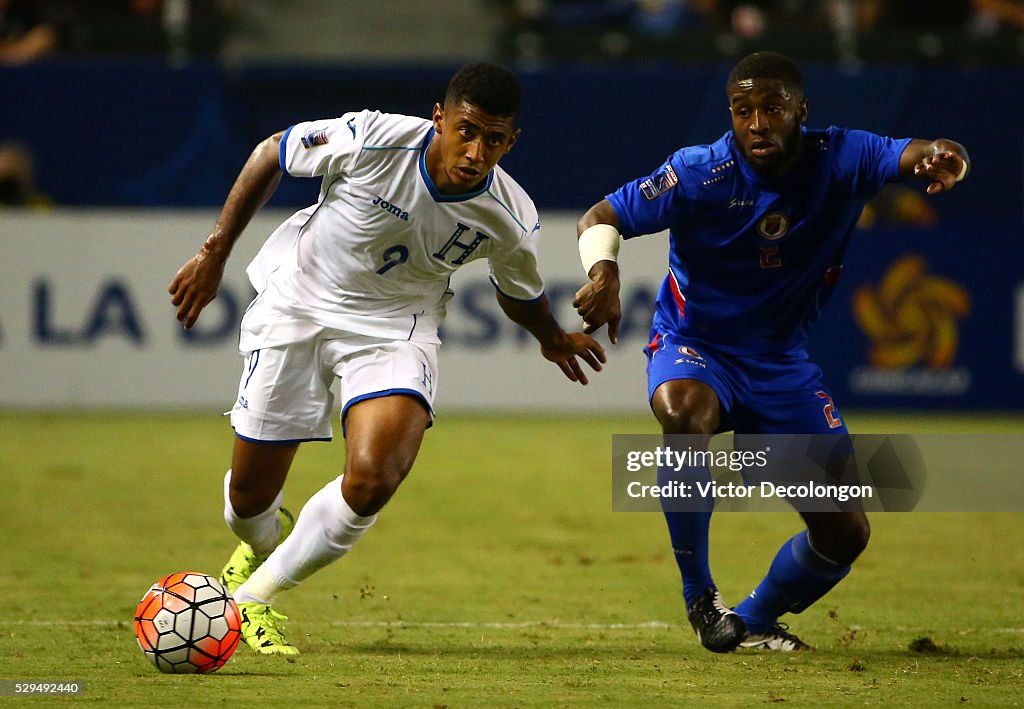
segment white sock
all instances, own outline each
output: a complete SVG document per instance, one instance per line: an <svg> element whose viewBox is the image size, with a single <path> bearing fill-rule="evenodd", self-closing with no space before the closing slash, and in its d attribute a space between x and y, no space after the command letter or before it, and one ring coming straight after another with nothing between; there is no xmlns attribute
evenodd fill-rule
<svg viewBox="0 0 1024 709"><path fill-rule="evenodd" d="M376 515L365 517L357 515L346 502L341 492L341 476L314 494L303 508L290 535L234 594L237 602L258 602L271 604L281 591L294 587L317 571L345 555L375 521Z"/></svg>
<svg viewBox="0 0 1024 709"><path fill-rule="evenodd" d="M253 602L271 606L279 593L295 586L295 583L287 584L283 583L273 576L265 563L256 569L248 579L232 594L234 599L238 603Z"/></svg>
<svg viewBox="0 0 1024 709"><path fill-rule="evenodd" d="M253 517L242 518L237 515L230 501L230 486L231 472L229 468L224 480L224 496L225 502L224 517L227 524L237 537L251 546L256 554L262 556L270 553L278 544L280 533L280 527L276 512L283 502L283 491L278 493L276 498L269 508Z"/></svg>

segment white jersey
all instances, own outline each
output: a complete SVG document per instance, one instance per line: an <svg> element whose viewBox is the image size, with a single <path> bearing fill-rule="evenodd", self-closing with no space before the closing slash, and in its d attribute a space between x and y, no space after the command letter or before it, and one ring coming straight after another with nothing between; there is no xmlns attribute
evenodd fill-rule
<svg viewBox="0 0 1024 709"><path fill-rule="evenodd" d="M326 327L368 336L436 343L446 301L450 298L449 277L461 265L480 258L488 258L492 282L501 293L517 300L535 300L543 294L543 283L537 269L536 256L540 227L535 206L523 189L499 167L494 168L479 191L460 195L439 194L425 167L426 149L434 134L430 120L363 110L332 119L301 123L288 128L280 144L280 165L290 176L323 176L319 202L292 215L273 233L246 270L259 295L243 323L242 350L279 345L305 337L311 330Z"/></svg>

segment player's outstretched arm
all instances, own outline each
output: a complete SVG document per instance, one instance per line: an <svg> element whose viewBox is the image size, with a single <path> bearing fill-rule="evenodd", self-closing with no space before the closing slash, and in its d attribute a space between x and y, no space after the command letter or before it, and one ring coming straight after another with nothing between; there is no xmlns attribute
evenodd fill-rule
<svg viewBox="0 0 1024 709"><path fill-rule="evenodd" d="M497 301L507 317L529 331L540 342L542 355L548 360L558 365L568 379L586 385L588 380L577 358L584 360L594 371L600 371L606 359L603 347L590 336L582 333L567 333L559 325L551 312L549 301L545 295L534 301L517 301L497 292Z"/></svg>
<svg viewBox="0 0 1024 709"><path fill-rule="evenodd" d="M589 209L577 223L577 232L581 260L590 280L575 294L573 305L583 320L584 333L590 334L607 323L609 339L612 344L617 344L617 330L621 317L619 269L616 260L620 240L618 216L609 201L603 200Z"/></svg>
<svg viewBox="0 0 1024 709"><path fill-rule="evenodd" d="M168 288L172 304L178 308L176 317L188 329L193 327L203 309L216 297L231 249L253 216L275 191L282 175L279 165L279 149L282 133L278 133L263 141L254 149L235 182L227 198L211 232L197 254L187 261L177 273Z"/></svg>
<svg viewBox="0 0 1024 709"><path fill-rule="evenodd" d="M965 148L954 141L942 139L932 141L919 139L914 139L905 148L899 163L899 173L902 178L917 177L930 181L926 193L934 194L952 189L956 184L964 179L970 170L970 159Z"/></svg>

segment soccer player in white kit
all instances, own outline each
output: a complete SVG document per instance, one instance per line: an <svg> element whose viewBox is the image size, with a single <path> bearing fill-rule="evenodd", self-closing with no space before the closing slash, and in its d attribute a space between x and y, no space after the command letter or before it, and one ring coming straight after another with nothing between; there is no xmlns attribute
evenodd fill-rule
<svg viewBox="0 0 1024 709"><path fill-rule="evenodd" d="M462 67L449 82L443 104L435 104L431 120L366 110L331 119L298 124L259 143L241 171L205 244L177 273L169 288L178 318L189 329L217 293L230 250L255 212L272 194L283 174L323 178L318 203L294 214L273 233L246 270L258 294L242 319L239 349L246 359L230 421L236 433L231 467L225 478L225 520L241 541L221 575L242 610L244 639L258 654L298 654L282 633L283 616L270 607L278 595L345 554L370 526L410 470L432 417L437 380L438 327L444 317L451 273L467 262L486 257L501 309L540 341L542 356L558 365L569 380L587 383L579 358L597 372L606 358L601 345L586 334L564 332L551 313L536 262L540 224L530 196L496 164L517 142L521 87L513 74L501 66L484 63ZM331 439L332 383L339 377L346 450L345 473L312 496L294 522L281 505L283 484L300 442Z"/></svg>

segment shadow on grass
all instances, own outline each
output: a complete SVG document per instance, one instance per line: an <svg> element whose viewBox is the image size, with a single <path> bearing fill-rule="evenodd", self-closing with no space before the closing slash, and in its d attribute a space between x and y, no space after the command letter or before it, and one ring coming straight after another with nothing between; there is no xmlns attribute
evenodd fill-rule
<svg viewBox="0 0 1024 709"><path fill-rule="evenodd" d="M569 648L546 640L534 642L528 639L512 643L478 645L454 642L450 639L421 643L399 642L385 639L380 641L349 644L333 643L322 648L322 652L389 655L472 657L496 659L520 659L525 655L538 659L574 660L595 659L649 661L653 659L706 661L713 660L725 663L741 663L756 659L761 660L775 659L789 663L805 661L814 663L831 659L885 662L969 660L973 659L1015 662L1024 661L1024 647L964 649L936 644L933 650L930 646L911 643L913 647L888 649L868 648L817 649L808 652L786 653L764 650L745 650L724 654L712 654L697 646L680 647L674 643L642 646L639 642L610 644L606 638L598 644Z"/></svg>
<svg viewBox="0 0 1024 709"><path fill-rule="evenodd" d="M426 657L439 656L521 661L525 657L541 661L591 661L596 660L649 662L653 660L675 661L684 660L702 660L719 657L726 661L741 661L752 656L738 653L730 655L713 655L698 646L680 648L674 644L662 646L639 646L639 643L611 644L605 639L599 644L568 647L547 641L498 644L491 643L476 645L447 640L422 644L386 641L332 645L332 652L396 656L403 655Z"/></svg>

